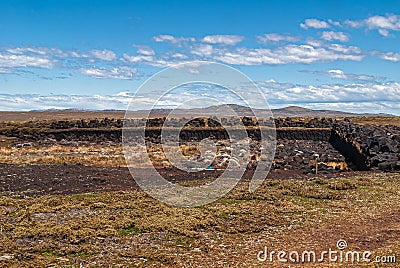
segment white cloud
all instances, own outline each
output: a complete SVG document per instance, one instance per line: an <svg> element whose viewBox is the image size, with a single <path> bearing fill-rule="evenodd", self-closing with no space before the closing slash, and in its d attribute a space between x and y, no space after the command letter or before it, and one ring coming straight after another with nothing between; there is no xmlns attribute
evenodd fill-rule
<svg viewBox="0 0 400 268"><path fill-rule="evenodd" d="M310 45L314 47L322 47L325 43L325 42L318 39L319 40L313 39L315 38L308 37L306 41L306 44Z"/></svg>
<svg viewBox="0 0 400 268"><path fill-rule="evenodd" d="M343 111L376 113L380 112L387 113L391 113L399 115L400 107L400 83L395 82L381 83L374 82L361 84L355 83L347 84L343 85L331 84L316 86L304 85L298 85L287 83L279 83L273 80L256 83L265 94L271 107L281 107L291 105L295 105L317 109L331 109ZM124 109L133 97L132 93L126 92L121 92L115 95L94 95L90 96L80 95L22 95L0 94L0 105L3 110L24 110L58 108L58 109L73 108L96 109ZM226 92L218 90L197 90L188 89L188 91L171 94L167 94L162 100L162 105L175 106L179 104L184 100L192 100L202 96L205 94L209 94L215 99L225 100L230 103L235 103L236 99L226 95ZM138 104L143 105L154 103L154 96L150 95L146 96L140 96L134 98Z"/></svg>
<svg viewBox="0 0 400 268"><path fill-rule="evenodd" d="M299 39L300 38L288 35L283 35L275 33L269 33L271 34L266 34L258 36L257 37L258 41L262 43L275 42L285 41L294 42L298 41Z"/></svg>
<svg viewBox="0 0 400 268"><path fill-rule="evenodd" d="M28 94L10 95L12 94L0 94L0 105L2 110L19 111L53 109L66 109L71 108L100 110L117 109L123 110L127 107L131 97L127 96L109 95L94 95L90 96L84 95L50 95Z"/></svg>
<svg viewBox="0 0 400 268"><path fill-rule="evenodd" d="M243 41L244 37L243 36L235 35L208 35L210 36L205 36L202 40L202 42L213 44L214 44L235 45L240 42Z"/></svg>
<svg viewBox="0 0 400 268"><path fill-rule="evenodd" d="M175 59L186 59L189 57L181 53L174 53L171 57Z"/></svg>
<svg viewBox="0 0 400 268"><path fill-rule="evenodd" d="M368 112L373 113L382 112L391 113L399 115L400 107L400 83L394 82L377 82L373 81L369 83L356 83L341 85L336 84L315 86L306 85L282 84L269 82L261 82L257 83L265 93L271 106L276 106L297 105L305 107L324 109L328 109L335 107L336 110L357 112Z"/></svg>
<svg viewBox="0 0 400 268"><path fill-rule="evenodd" d="M108 68L98 68L94 67L88 68L81 68L80 71L81 73L92 77L104 79L119 79L128 80L133 79L135 78L137 74L137 70L134 68L126 66L120 66L122 67Z"/></svg>
<svg viewBox="0 0 400 268"><path fill-rule="evenodd" d="M197 41L193 38L189 37L190 38L180 37L175 37L171 35L157 35L159 36L154 36L153 39L156 42L169 42L173 44L179 44L183 42L193 42Z"/></svg>
<svg viewBox="0 0 400 268"><path fill-rule="evenodd" d="M386 29L379 29L378 31L382 36L387 37L389 36L389 31Z"/></svg>
<svg viewBox="0 0 400 268"><path fill-rule="evenodd" d="M124 55L123 53L123 58L130 62L131 63L139 63L145 61L146 61L150 62L154 60L154 57L149 55L130 55L126 53Z"/></svg>
<svg viewBox="0 0 400 268"><path fill-rule="evenodd" d="M153 66L163 68L194 60L207 60L236 65L276 65L296 63L309 64L315 62L322 62L340 60L352 60L359 61L363 59L365 55L358 47L335 44L315 43L311 45L297 45L293 44L271 48L253 48L221 46L203 43L187 44L181 49L158 54L152 48L145 46L136 46L137 54L132 55L125 52L120 59L112 50L91 50L87 52L71 51L63 51L51 48L13 48L4 53L0 49L0 70L3 74L17 71L16 68L23 67L36 67L52 69L56 63L65 68L81 72L86 75L99 78L133 79L136 69L128 67L119 67L120 63L128 64ZM295 41L297 37L273 33L257 37L264 42ZM234 44L233 40L223 39L219 37L215 40L207 40L214 42L223 42L227 44ZM99 67L92 67L101 60L108 63ZM381 56L385 59L390 59L394 56L389 53ZM175 37L169 36L166 40L172 41ZM192 40L182 37L178 40ZM114 61L115 65L110 65L109 61Z"/></svg>
<svg viewBox="0 0 400 268"><path fill-rule="evenodd" d="M315 29L319 29L330 28L330 25L326 22L321 20L315 19L306 19L305 22L300 24L300 27L304 29L315 28Z"/></svg>
<svg viewBox="0 0 400 268"><path fill-rule="evenodd" d="M324 31L321 37L327 41L338 40L342 42L347 42L349 40L349 36L342 32L326 31Z"/></svg>
<svg viewBox="0 0 400 268"><path fill-rule="evenodd" d="M328 75L334 78L346 79L346 76L342 70L329 70L325 73Z"/></svg>
<svg viewBox="0 0 400 268"><path fill-rule="evenodd" d="M156 57L150 53L145 53L133 55L124 53L122 60L134 64L143 64L158 67L168 67L177 64L193 60L207 60L220 62L228 64L241 65L274 65L296 63L303 63L307 64L322 61L349 60L361 61L365 56L359 47L351 46L346 46L338 44L323 45L320 41L319 46L305 45L292 45L281 46L273 49L269 48L243 48L245 47L234 48L215 46L208 44L194 44L185 48L182 52L174 53L166 53ZM279 38L274 36L268 38Z"/></svg>
<svg viewBox="0 0 400 268"><path fill-rule="evenodd" d="M346 19L345 24L353 28L360 28L364 26L371 30L375 29L378 30L378 33L385 37L389 36L390 32L390 30L395 31L400 31L400 16L398 15L386 14L385 16L377 15L368 17L367 19L358 21L347 20Z"/></svg>
<svg viewBox="0 0 400 268"><path fill-rule="evenodd" d="M22 47L10 48L6 49L6 51L12 54L24 55L34 55L39 56L37 55L46 56L65 57L68 55L60 49L56 48L39 47L35 47L31 46L32 47Z"/></svg>
<svg viewBox="0 0 400 268"><path fill-rule="evenodd" d="M213 47L211 45L201 44L191 50L191 53L195 55L202 56L211 56L213 52Z"/></svg>
<svg viewBox="0 0 400 268"><path fill-rule="evenodd" d="M80 53L75 51L71 51L73 52L70 52L70 55L75 58L89 58L89 55L84 53Z"/></svg>
<svg viewBox="0 0 400 268"><path fill-rule="evenodd" d="M153 56L155 55L155 51L152 48L144 46L138 46L137 49L137 53L142 55L149 56Z"/></svg>
<svg viewBox="0 0 400 268"><path fill-rule="evenodd" d="M130 55L126 53L124 54L123 55L123 61L126 61L130 63L139 64L144 64L156 67L162 68L169 67L178 63L182 62L175 59L169 58L157 58L153 56L143 55L142 54L136 55Z"/></svg>
<svg viewBox="0 0 400 268"><path fill-rule="evenodd" d="M115 95L115 96L122 97L133 97L134 95L134 94L128 91L122 91L124 92L120 92Z"/></svg>
<svg viewBox="0 0 400 268"><path fill-rule="evenodd" d="M90 53L95 57L99 59L107 61L111 61L116 59L116 54L112 51L104 49L105 50L91 50Z"/></svg>
<svg viewBox="0 0 400 268"><path fill-rule="evenodd" d="M0 67L6 68L25 67L36 67L49 69L53 68L54 64L57 61L48 58L44 56L38 56L18 54L0 54Z"/></svg>
<svg viewBox="0 0 400 268"><path fill-rule="evenodd" d="M13 69L23 67L35 67L48 69L52 69L57 61L59 59L67 57L68 54L57 48L36 47L33 46L29 47L17 47L4 49L2 52L0 49L0 68L4 68L2 74L6 68L8 73L13 73Z"/></svg>
<svg viewBox="0 0 400 268"><path fill-rule="evenodd" d="M12 70L7 68L0 68L0 74L7 74L12 73Z"/></svg>
<svg viewBox="0 0 400 268"><path fill-rule="evenodd" d="M362 21L357 21L347 20L343 23L346 25L352 28L361 28L364 24L364 22Z"/></svg>
<svg viewBox="0 0 400 268"><path fill-rule="evenodd" d="M364 101L362 102L336 102L304 103L299 104L306 108L318 110L333 110L347 112L355 113L376 114L382 113L383 114L388 114L399 115L400 108L400 104L395 102L386 101L378 102L373 102ZM280 108L284 106L295 105L300 105L297 103L288 103L284 105L269 105L273 108Z"/></svg>
<svg viewBox="0 0 400 268"><path fill-rule="evenodd" d="M386 80L386 78L384 77L369 75L364 74L360 74L346 73L339 69L331 69L333 70L321 71L301 71L304 72L315 74L320 74L329 76L333 78L341 79L345 80L361 82L369 82L373 81L377 82Z"/></svg>
<svg viewBox="0 0 400 268"><path fill-rule="evenodd" d="M394 15L387 15L385 16L373 16L366 19L365 22L369 29L384 29L400 31L400 16Z"/></svg>
<svg viewBox="0 0 400 268"><path fill-rule="evenodd" d="M354 54L352 55L361 54L362 52L362 51L359 47L353 46L346 46L339 44L329 44L327 47L331 50L342 53L347 54Z"/></svg>
<svg viewBox="0 0 400 268"><path fill-rule="evenodd" d="M361 49L354 47L350 47L334 44L327 48L319 47L316 48L309 45L287 45L273 50L269 49L255 49L239 48L234 51L225 51L217 50L213 53L212 58L213 59L224 63L238 65L261 65L265 64L270 65L297 63L303 63L307 64L320 61L350 60L359 61L363 59L364 55L361 54Z"/></svg>
<svg viewBox="0 0 400 268"><path fill-rule="evenodd" d="M379 82L372 82L370 83L357 83L341 85L336 84L330 85L310 86L312 85L292 85L289 89L286 83L283 90L279 87L279 83L273 88L267 87L262 84L259 84L268 94L270 100L275 102L279 100L283 102L344 102L351 101L355 102L370 101L400 101L400 83L394 82L383 83Z"/></svg>
<svg viewBox="0 0 400 268"><path fill-rule="evenodd" d="M177 64L185 62L187 62L182 60L189 57L188 56L181 54L177 53L172 55L165 55L162 57L157 57L144 55L138 54L140 55L132 55L125 53L123 56L122 61L123 61L136 64L143 64L161 68L164 68L176 65Z"/></svg>
<svg viewBox="0 0 400 268"><path fill-rule="evenodd" d="M341 27L342 25L340 22L334 21L330 19L328 19L329 24L333 25L334 26Z"/></svg>
<svg viewBox="0 0 400 268"><path fill-rule="evenodd" d="M384 53L380 55L381 58L389 61L396 62L400 61L400 53L388 52L386 53Z"/></svg>

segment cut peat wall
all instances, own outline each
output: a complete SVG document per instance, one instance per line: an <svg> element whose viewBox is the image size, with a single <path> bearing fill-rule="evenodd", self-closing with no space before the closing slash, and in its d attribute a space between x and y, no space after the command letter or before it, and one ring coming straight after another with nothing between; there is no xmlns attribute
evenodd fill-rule
<svg viewBox="0 0 400 268"><path fill-rule="evenodd" d="M275 119L276 129L276 138L280 140L328 142L346 158L346 162L352 162L354 169L360 170L379 169L387 171L400 170L400 127L390 126L357 125L345 120L340 122L326 119L315 119L305 122L286 119ZM63 141L88 141L93 143L107 141L118 143L122 143L122 120L104 119L100 121L93 120L88 122L80 121L75 122L63 121L52 123L50 128L41 127L35 123L31 123L18 127L4 128L0 131L1 135L17 138L20 142L29 141ZM261 139L261 134L256 122L249 119L244 120L246 127L246 133L233 126L225 129L215 124L209 125L215 121L210 120L204 121L193 121L186 128L182 129L173 126L164 130L175 136L179 135L180 139L184 141L198 141L208 138L219 140L229 139L229 131L235 139L250 138L256 141ZM165 119L152 119L150 126L146 130L146 140L152 142L160 142L161 126ZM142 134L142 130L133 124L133 128L124 129L134 143ZM286 152L294 149L290 144ZM261 125L262 129L266 125Z"/></svg>
<svg viewBox="0 0 400 268"><path fill-rule="evenodd" d="M34 139L50 137L59 141L62 140L87 140L92 141L99 140L101 141L108 140L116 142L120 142L122 137L122 129L65 129L63 130L59 129L57 130L49 130L30 137ZM276 139L300 140L330 141L331 130L327 128L323 129L276 129ZM170 129L165 132L172 135L179 135L182 140L187 141L193 140L196 141L207 138L224 139L229 139L228 131L224 129L207 129L186 129L182 130L176 129ZM249 137L256 140L260 140L260 131L257 129L247 129L247 133L243 133L242 131L235 129L230 129L229 132L239 139L243 139ZM158 141L161 134L161 129L152 129L150 130L146 130L146 136ZM141 130L132 128L124 131L133 137L141 137ZM27 137L26 135L20 135L22 136Z"/></svg>
<svg viewBox="0 0 400 268"><path fill-rule="evenodd" d="M357 170L361 170L365 171L370 169L368 165L368 160L366 156L360 152L352 142L347 141L340 136L335 130L332 130L330 136L329 143L337 150L346 158L346 162L350 162L354 165L355 165Z"/></svg>
<svg viewBox="0 0 400 268"><path fill-rule="evenodd" d="M276 138L282 140L308 140L328 142L346 158L346 162L351 162L355 170L369 170L368 162L368 158L359 151L353 143L345 140L335 131L329 128L313 129L292 129L278 128L276 131ZM72 129L68 130L51 130L45 134L58 140L88 140L93 141L98 140L102 141L109 140L116 142L121 142L123 132L119 129L95 129ZM224 129L220 129L201 128L197 129L186 129L182 130L176 129L169 129L168 133L172 135L179 135L180 139L184 141L199 141L207 138L211 138L219 140L229 139L229 133ZM230 129L229 132L239 139L243 139L249 137L256 140L260 140L260 131L257 129L247 129L247 135L238 130ZM146 130L146 137L153 142L160 142L161 132L161 128ZM134 141L136 137L141 137L141 130L133 128L125 131L128 132Z"/></svg>

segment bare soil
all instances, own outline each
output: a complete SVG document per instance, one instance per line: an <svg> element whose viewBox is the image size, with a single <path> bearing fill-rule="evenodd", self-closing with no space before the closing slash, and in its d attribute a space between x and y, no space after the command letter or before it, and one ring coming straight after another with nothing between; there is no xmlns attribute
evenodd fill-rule
<svg viewBox="0 0 400 268"><path fill-rule="evenodd" d="M67 164L61 165L43 165L37 164L31 165L27 164L23 165L9 164L0 163L0 194L10 196L17 196L21 197L26 196L53 195L63 195L117 191L137 191L139 188L127 167L111 167L72 165ZM208 182L218 177L224 170L207 170L196 172L188 172L174 168L166 168L158 167L157 170L165 179L174 183L185 183L193 181L197 182L203 180ZM307 174L300 170L274 170L269 173L266 178L276 180L288 180L292 179L301 180L309 180L318 176L314 174ZM344 178L362 174L368 174L368 172L355 171L357 172L343 172L339 174L329 174L319 175L320 178ZM247 170L241 178L245 181L251 179L254 172L253 170ZM137 168L134 172L134 176L139 176L148 172L148 168Z"/></svg>

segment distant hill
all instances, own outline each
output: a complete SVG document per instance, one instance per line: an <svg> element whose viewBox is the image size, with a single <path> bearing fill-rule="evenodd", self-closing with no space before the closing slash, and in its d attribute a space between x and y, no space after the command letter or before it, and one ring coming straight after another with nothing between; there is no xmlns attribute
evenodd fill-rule
<svg viewBox="0 0 400 268"><path fill-rule="evenodd" d="M258 114L263 117L270 117L270 112L265 110L259 109L251 109L247 107L234 104L227 104L229 105L212 106L204 108L184 109L177 109L173 112L178 115L195 115L197 114L223 116L235 116L235 114L242 116L253 116L253 110ZM367 114L353 113L330 110L315 110L297 106L287 106L289 107L274 109L270 109L274 117L340 117L365 116L393 116L388 114ZM165 115L169 114L173 110L167 109L158 109L152 111L151 114L156 115ZM141 114L147 111L136 111L138 112L133 112L133 114Z"/></svg>
<svg viewBox="0 0 400 268"><path fill-rule="evenodd" d="M173 109L154 109L151 111L151 115L156 116L156 115L160 116L167 115L173 111L174 114L182 116L187 115L198 115L198 114L222 116L233 116L237 115L242 116L252 116L254 111L263 116L268 116L270 115L269 111L261 109L250 109L249 107L233 104L226 104L228 105L211 106L203 108L179 109L171 110ZM387 114L364 114L344 112L332 110L315 110L297 106L290 106L271 110L274 117L342 117L366 115L367 116L391 116ZM50 113L67 115L77 113L97 114L99 113L104 114L109 113L115 116L115 114L124 114L125 110L92 110L69 108L71 109L59 109L37 110L30 111L27 113ZM140 110L136 111L131 111L133 115L143 116L149 112L146 110Z"/></svg>
<svg viewBox="0 0 400 268"><path fill-rule="evenodd" d="M349 117L353 116L368 115L366 114L361 114L345 112L338 111L332 110L317 110L309 109L297 106L290 106L285 108L273 109L271 110L274 115L274 117ZM370 115L377 116L377 114L367 114ZM379 114L382 115L384 114Z"/></svg>
<svg viewBox="0 0 400 268"><path fill-rule="evenodd" d="M123 118L125 114L125 110L87 110L70 108L72 109L59 109L39 110L24 112L12 112L0 111L0 121L18 121L41 120L51 120L74 119L84 118L88 119L95 118L102 118L106 117L113 118ZM330 110L314 110L296 106L290 106L285 108L273 109L271 111L274 117L343 117L366 116L394 116L387 114L362 114L352 113ZM178 109L174 110L175 117L188 117L197 115L212 116L235 116L235 113L240 116L252 116L253 112L250 108L234 104L227 104L229 105L212 106L204 108L184 109ZM151 117L159 117L168 115L173 110L169 109L157 109L151 111ZM138 111L134 111L131 115L138 118L143 117L148 114L148 111L140 110ZM265 110L255 109L258 114L262 117L270 117L270 112Z"/></svg>

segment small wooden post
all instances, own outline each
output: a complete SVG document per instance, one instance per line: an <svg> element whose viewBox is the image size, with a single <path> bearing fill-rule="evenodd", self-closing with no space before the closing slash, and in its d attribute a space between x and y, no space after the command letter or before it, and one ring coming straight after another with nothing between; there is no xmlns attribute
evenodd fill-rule
<svg viewBox="0 0 400 268"><path fill-rule="evenodd" d="M315 160L315 173L317 176L318 172L318 165L319 155L318 154L314 154Z"/></svg>

